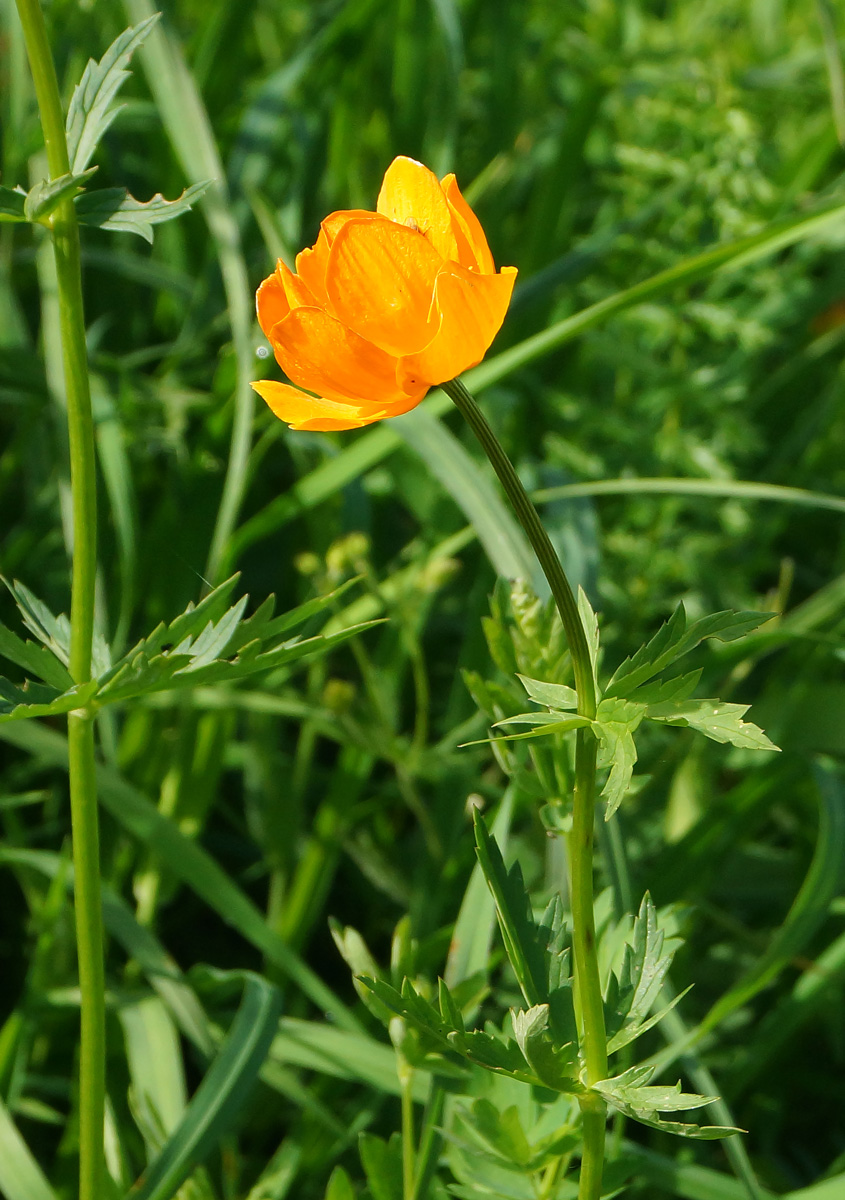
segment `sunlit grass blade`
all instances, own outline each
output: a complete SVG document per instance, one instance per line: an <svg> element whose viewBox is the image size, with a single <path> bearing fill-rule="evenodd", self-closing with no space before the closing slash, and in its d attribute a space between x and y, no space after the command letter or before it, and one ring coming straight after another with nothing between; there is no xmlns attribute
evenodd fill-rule
<svg viewBox="0 0 845 1200"><path fill-rule="evenodd" d="M0 1189L7 1200L56 1200L56 1195L17 1128L4 1102L0 1097Z"/></svg>
<svg viewBox="0 0 845 1200"><path fill-rule="evenodd" d="M195 1167L211 1154L227 1131L243 1118L243 1110L274 1036L280 1011L280 998L275 989L259 976L248 976L242 1002L225 1042L188 1105L183 1117L144 1176L141 1186L133 1191L133 1200L169 1200Z"/></svg>
<svg viewBox="0 0 845 1200"><path fill-rule="evenodd" d="M204 575L212 584L218 582L225 550L236 523L245 488L251 438L255 395L249 384L253 374L254 358L252 343L253 307L249 278L241 250L240 234L226 187L225 175L209 117L174 34L159 26L151 31L142 52L142 63L167 131L191 185L211 180L215 183L204 198L203 208L218 255L224 283L237 366L234 419L227 472ZM129 18L137 23L150 19L156 11L151 0L122 0Z"/></svg>
<svg viewBox="0 0 845 1200"><path fill-rule="evenodd" d="M396 423L396 429L409 447L422 458L431 474L436 477L473 525L491 563L498 574L506 579L527 578L541 594L547 594L547 586L531 552L525 536L501 497L498 487L490 480L447 427L423 408L417 408Z"/></svg>

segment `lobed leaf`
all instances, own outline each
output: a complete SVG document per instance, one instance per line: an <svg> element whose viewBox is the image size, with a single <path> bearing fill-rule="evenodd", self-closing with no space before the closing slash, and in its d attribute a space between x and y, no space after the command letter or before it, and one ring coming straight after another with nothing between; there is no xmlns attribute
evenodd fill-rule
<svg viewBox="0 0 845 1200"><path fill-rule="evenodd" d="M123 31L107 50L100 61L89 60L82 77L72 95L66 122L66 133L71 171L76 173L84 171L103 135L121 109L112 105L118 91L129 75L126 67L134 51L143 41L161 15L156 14Z"/></svg>
<svg viewBox="0 0 845 1200"><path fill-rule="evenodd" d="M663 931L658 928L657 913L650 896L646 892L624 948L622 962L618 973L612 973L606 1001L606 1023L608 1035L608 1054L621 1049L658 1023L679 1000L678 996L651 1018L647 1018L658 996L675 953L676 945L666 949Z"/></svg>
<svg viewBox="0 0 845 1200"><path fill-rule="evenodd" d="M481 815L476 810L474 820L478 860L495 902L506 951L524 997L529 1006L547 1003L549 998L544 950L531 912L530 903L519 864L515 862L510 869L506 868L498 847L488 831Z"/></svg>
<svg viewBox="0 0 845 1200"><path fill-rule="evenodd" d="M680 603L671 616L648 643L621 664L612 677L605 690L606 696L629 697L640 685L653 677L708 638L731 641L746 635L772 617L771 613L725 611L702 618L687 627L684 605Z"/></svg>
<svg viewBox="0 0 845 1200"><path fill-rule="evenodd" d="M60 691L72 686L73 681L65 665L50 648L21 639L4 625L0 624L0 656L20 667L29 674L37 677Z"/></svg>
<svg viewBox="0 0 845 1200"><path fill-rule="evenodd" d="M0 723L14 720L63 714L86 705L96 691L96 681L74 686L63 692L49 686L31 683L18 687L0 676Z"/></svg>
<svg viewBox="0 0 845 1200"><path fill-rule="evenodd" d="M672 725L690 727L696 729L712 740L722 743L729 743L741 748L776 751L780 750L757 725L740 720L750 706L741 704L727 703L712 699L700 699L650 704L646 713L649 719Z"/></svg>
<svg viewBox="0 0 845 1200"><path fill-rule="evenodd" d="M574 1092L582 1090L577 1077L577 1047L574 1041L563 1044L557 1044L550 1030L550 1009L548 1004L542 1004L525 1011L511 1011L515 1039L528 1065L545 1086L560 1092Z"/></svg>
<svg viewBox="0 0 845 1200"><path fill-rule="evenodd" d="M628 791L637 759L637 751L633 736L645 713L645 706L611 697L602 700L598 707L596 721L592 724L599 743L598 766L611 768L602 793L606 800L605 820L615 813Z"/></svg>
<svg viewBox="0 0 845 1200"><path fill-rule="evenodd" d="M577 695L574 689L565 685L555 684L537 680L518 674L520 680L530 698L551 709L564 711L577 709Z"/></svg>
<svg viewBox="0 0 845 1200"><path fill-rule="evenodd" d="M85 181L92 175L96 168L79 173L69 173L54 179L40 181L33 186L27 194L24 201L24 218L30 222L43 222L58 206L64 199L75 196L83 191Z"/></svg>
<svg viewBox="0 0 845 1200"><path fill-rule="evenodd" d="M76 201L77 218L80 224L117 231L135 233L151 244L153 240L152 227L173 219L190 210L211 185L210 181L193 184L184 190L180 196L173 200L166 200L159 192L147 202L138 201L123 188L100 189L80 195Z"/></svg>
<svg viewBox="0 0 845 1200"><path fill-rule="evenodd" d="M0 185L0 221L23 221L27 219L25 215L25 202L27 193L19 188L12 189Z"/></svg>

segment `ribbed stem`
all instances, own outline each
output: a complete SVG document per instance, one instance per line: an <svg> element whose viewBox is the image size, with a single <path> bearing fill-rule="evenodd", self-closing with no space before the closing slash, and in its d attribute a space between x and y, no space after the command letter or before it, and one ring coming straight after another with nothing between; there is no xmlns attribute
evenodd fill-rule
<svg viewBox="0 0 845 1200"><path fill-rule="evenodd" d="M81 1029L79 1103L80 1125L80 1200L101 1200L103 1193L103 1142L105 1087L105 1020L103 949L93 722L90 711L79 709L68 715L69 774L74 865L74 889L81 1003ZM69 670L76 684L87 682L91 677L96 565L96 466L83 307L78 226L72 199L62 201L49 220L56 265L68 424L73 514L73 555ZM17 0L44 136L50 177L54 180L70 171L63 111L43 13L38 0Z"/></svg>
<svg viewBox="0 0 845 1200"><path fill-rule="evenodd" d="M574 972L582 1032L582 1047L587 1086L607 1077L606 1034L597 953L594 916L593 873L595 805L596 739L591 729L583 727L576 732L576 762L572 829L567 840L570 865ZM579 714L593 720L596 715L597 700L593 669L586 637L574 595L552 544L514 468L475 401L459 379L440 385L468 422L491 463L526 534L551 589L565 631L573 665ZM583 1139L579 1200L600 1200L606 1121L606 1105L597 1092L588 1093L581 1102Z"/></svg>

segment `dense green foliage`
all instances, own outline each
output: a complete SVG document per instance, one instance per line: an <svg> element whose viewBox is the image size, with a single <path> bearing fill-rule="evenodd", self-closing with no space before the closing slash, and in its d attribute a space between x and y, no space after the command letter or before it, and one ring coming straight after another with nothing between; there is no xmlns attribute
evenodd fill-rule
<svg viewBox="0 0 845 1200"><path fill-rule="evenodd" d="M248 379L269 374L250 294L280 253L290 260L332 208L372 207L384 167L399 152L456 175L487 230L496 261L520 268L515 304L489 357L700 252L843 199L843 21L824 0L676 0L304 2L169 0L121 95L126 103L97 152L95 185L172 198L223 170L227 184L146 242L129 234L84 229L85 296L101 476L100 631L115 660L236 569L251 612L272 592L280 614L355 580L304 617L328 634L377 617L387 621L300 662L279 658L257 675L214 673L182 691L119 692L99 719L109 992L109 1170L127 1188L180 1118L218 1045L216 1087L240 1050L264 1070L254 1091L230 1093L236 1109L184 1197L321 1200L335 1163L376 1200L391 1200L388 1137L399 1125L397 1067L372 994L352 981L328 925L358 975L411 976L429 1000L442 973L466 1012L495 1018L517 1000L517 980L504 966L490 898L473 872L472 810L480 807L510 862L517 857L539 914L565 882L560 852L539 818L543 752L483 744L490 720L526 710L512 671L538 677L539 637L546 636L546 679L567 683L555 632L522 588L511 602L496 575L518 575L526 560L472 439L445 405L355 435L293 434L257 405L248 460L231 428L249 415ZM672 986L693 989L641 1045L655 1055L696 1027L684 1086L725 1097L707 1120L742 1127L750 1163L716 1143L694 1147L617 1118L608 1181L635 1197L740 1200L818 1186L806 1199L835 1200L845 1187L841 1102L845 811L845 595L844 216L628 305L484 388L482 405L529 488L552 490L541 510L568 572L600 614L605 680L683 602L690 621L729 607L777 614L744 641L703 643L684 662L704 671L697 694L743 703L784 753L728 747L650 722L640 736L633 792L601 833L600 916L607 931L650 890L674 950ZM0 724L1 1100L60 1196L73 1196L78 1008L72 914L67 891L69 818L61 718ZM0 222L0 569L59 613L69 606L66 449L54 283L44 230ZM523 1167L565 1150L566 1095L544 1110L479 1072L445 1150L441 1179L465 1195L533 1196L526 1174L491 1161L504 1144ZM13 3L2 2L2 185L27 187L43 177L42 138ZM66 100L90 58L151 11L145 0L51 0L46 9ZM21 632L12 594L2 594L0 621ZM504 1135L491 1104L522 1109ZM0 1154L16 1139L2 1115ZM777 485L762 498L742 482ZM339 1175L330 1200L349 1200ZM230 515L218 515L227 477Z"/></svg>

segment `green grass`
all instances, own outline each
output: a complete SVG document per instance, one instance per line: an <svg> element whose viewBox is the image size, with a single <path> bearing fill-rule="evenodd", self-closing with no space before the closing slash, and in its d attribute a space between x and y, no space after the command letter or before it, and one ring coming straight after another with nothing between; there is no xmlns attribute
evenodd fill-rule
<svg viewBox="0 0 845 1200"><path fill-rule="evenodd" d="M623 1194L641 1198L837 1200L845 1185L841 1108L845 707L845 406L845 216L812 217L845 202L841 78L845 26L836 6L803 0L436 2L167 1L97 158L99 186L127 185L141 199L213 177L220 182L196 211L157 230L153 248L131 235L84 230L85 295L100 471L100 630L119 654L235 568L253 609L272 591L281 612L356 576L334 605L336 628L380 616L388 620L322 658L240 683L146 697L101 717L103 872L107 900L110 1171L125 1190L187 1113L210 1061L226 1070L226 1035L254 1019L254 1043L238 1042L255 1089L230 1101L238 1111L180 1197L322 1200L333 1166L343 1165L361 1195L360 1132L386 1137L400 1125L399 1087L387 1034L362 1003L329 933L329 916L358 929L383 966L400 920L415 941L407 974L451 984L484 973L483 1017L516 1001L487 895L474 872L471 803L482 805L541 906L562 880L562 863L538 820L528 755L511 786L488 747L457 748L487 735L459 669L494 678L482 629L496 577L530 569L523 540L467 432L437 394L413 415L354 435L292 434L253 399L247 382L270 370L252 314L252 291L275 261L313 242L321 216L336 208L372 207L384 167L400 152L456 174L486 228L497 263L520 267L512 313L474 382L484 409L541 510L569 573L600 611L607 669L634 651L682 599L691 617L730 607L775 611L780 618L742 642L700 647L701 693L743 702L783 751L777 758L695 741L690 731L648 729L640 743L639 786L602 837L601 887L634 910L647 887L687 938L672 968L672 987L687 988L669 1046L653 1031L646 1052L681 1069L695 1088L709 1071L744 1142L686 1145L629 1123L610 1136ZM10 1165L0 1187L13 1200L74 1196L77 1024L64 743L59 720L0 725L0 953L0 1154ZM0 225L0 566L59 612L69 607L64 424L50 255L28 226ZM25 186L43 175L41 133L12 2L2 13L2 184ZM45 7L65 99L87 61L151 9L144 0L53 1ZM476 1195L465 1156L446 1143L437 1176ZM269 983L281 990L284 1016L274 1035ZM0 621L20 629L11 596L2 595ZM416 1118L422 1124L426 1077L418 1072ZM760 230L784 231L754 251Z"/></svg>

